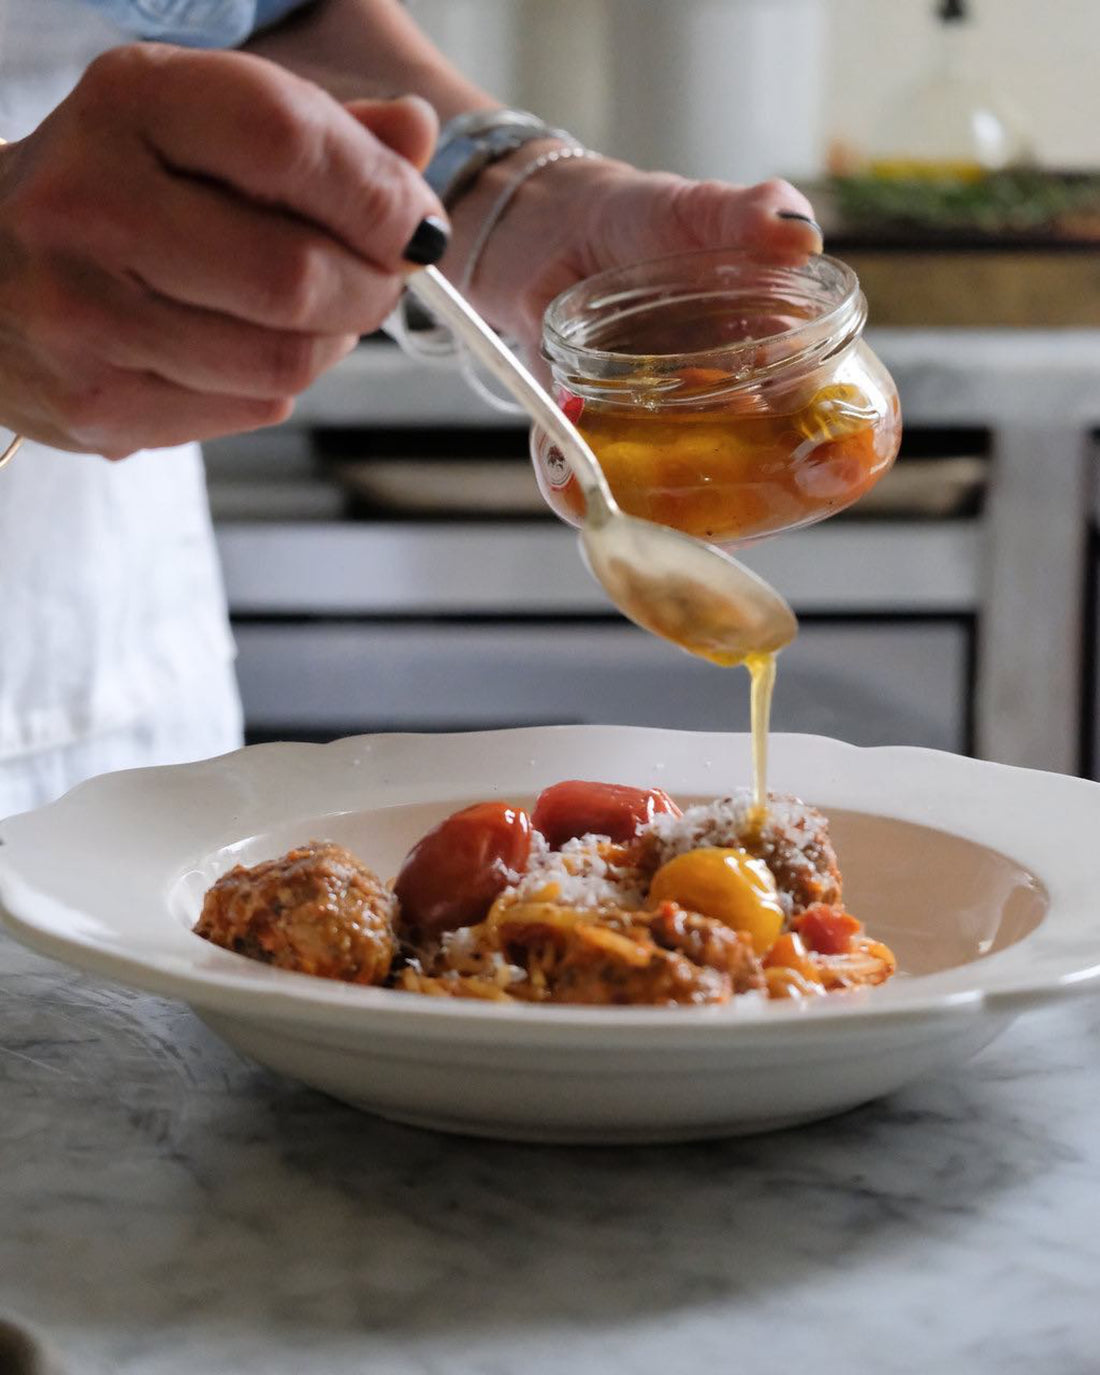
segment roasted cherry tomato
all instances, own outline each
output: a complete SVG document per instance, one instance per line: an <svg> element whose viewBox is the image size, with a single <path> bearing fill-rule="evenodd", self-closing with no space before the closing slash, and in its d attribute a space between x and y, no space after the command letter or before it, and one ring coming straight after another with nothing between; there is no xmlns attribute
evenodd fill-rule
<svg viewBox="0 0 1100 1375"><path fill-rule="evenodd" d="M527 863L531 845L531 821L527 813L506 803L486 802L473 805L450 816L422 838L406 857L393 887L400 906L400 923L410 934L424 936L481 922L508 880L508 871L521 871Z"/></svg>
<svg viewBox="0 0 1100 1375"><path fill-rule="evenodd" d="M672 901L681 907L718 920L732 929L748 933L758 956L767 951L781 931L784 917L773 876L764 862L739 849L705 847L679 854L660 867L652 878L647 901L648 907L655 908L663 901Z"/></svg>
<svg viewBox="0 0 1100 1375"><path fill-rule="evenodd" d="M569 780L548 787L540 794L532 815L532 824L546 839L552 849L557 849L570 839L588 834L607 836L614 842L622 843L632 839L638 827L661 812L680 817L681 811L668 795L659 789L639 789L621 785Z"/></svg>
<svg viewBox="0 0 1100 1375"><path fill-rule="evenodd" d="M809 908L792 923L805 944L811 950L822 955L839 955L848 953L854 936L862 930L860 922L849 914L819 903Z"/></svg>

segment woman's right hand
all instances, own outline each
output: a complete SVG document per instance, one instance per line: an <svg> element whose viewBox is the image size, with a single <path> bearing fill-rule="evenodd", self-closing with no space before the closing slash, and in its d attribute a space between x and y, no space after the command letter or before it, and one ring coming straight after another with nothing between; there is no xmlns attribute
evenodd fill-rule
<svg viewBox="0 0 1100 1375"><path fill-rule="evenodd" d="M0 148L0 425L56 447L120 458L140 448L160 447L276 423L289 416L295 396L385 319L398 297L411 240L426 217L443 217L440 205L417 171L429 154L437 132L433 113L423 101L361 102L349 110L314 86L253 55L136 45L113 50L94 62L70 97L26 140ZM431 254L446 242L431 225L417 236Z"/></svg>

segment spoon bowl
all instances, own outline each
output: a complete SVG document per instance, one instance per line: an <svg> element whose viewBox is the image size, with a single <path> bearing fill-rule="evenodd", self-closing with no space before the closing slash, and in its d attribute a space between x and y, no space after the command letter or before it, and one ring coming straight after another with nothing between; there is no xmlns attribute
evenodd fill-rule
<svg viewBox="0 0 1100 1375"><path fill-rule="evenodd" d="M617 608L633 622L693 653L725 666L740 663L750 656L774 653L793 640L798 624L786 600L760 577L726 553L671 528L627 515L617 506L597 458L581 434L524 365L438 270L429 266L407 277L408 290L467 345L473 355L503 384L533 419L552 437L572 469L586 500L585 516L579 536L585 562Z"/></svg>
<svg viewBox="0 0 1100 1375"><path fill-rule="evenodd" d="M788 604L770 585L732 558L679 531L629 516L617 510L607 520L586 520L578 535L586 564L618 608L633 622L696 655L725 666L741 663L750 656L776 653L794 638L798 624Z"/></svg>

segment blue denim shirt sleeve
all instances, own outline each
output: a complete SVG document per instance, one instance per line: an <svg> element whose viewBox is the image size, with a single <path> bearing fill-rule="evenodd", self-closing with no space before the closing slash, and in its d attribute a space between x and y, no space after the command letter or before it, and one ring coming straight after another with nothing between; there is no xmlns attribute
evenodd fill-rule
<svg viewBox="0 0 1100 1375"><path fill-rule="evenodd" d="M135 37L206 48L225 48L239 45L258 29L275 22L312 0L84 0Z"/></svg>

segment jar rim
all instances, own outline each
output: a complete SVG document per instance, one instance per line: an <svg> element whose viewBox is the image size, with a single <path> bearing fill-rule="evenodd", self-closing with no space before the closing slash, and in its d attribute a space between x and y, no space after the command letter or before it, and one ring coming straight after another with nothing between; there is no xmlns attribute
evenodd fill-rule
<svg viewBox="0 0 1100 1375"><path fill-rule="evenodd" d="M583 377L591 370L625 374L647 364L656 369L671 362L696 367L721 361L743 363L728 379L722 391L753 385L783 369L809 367L843 350L861 334L866 318L866 304L855 272L840 260L824 254L813 255L797 265L742 249L706 249L679 253L601 272L569 287L551 302L544 315L542 352L550 363ZM577 341L577 336L599 308L628 305L632 297L644 303L645 297L664 287L675 290L678 267L680 284L689 286L688 267L703 271L704 280L695 286L705 292L705 273L711 273L716 290L722 284L747 288L754 279L808 289L821 302L822 310L783 329L748 339L725 341L699 349L663 353L604 349Z"/></svg>

